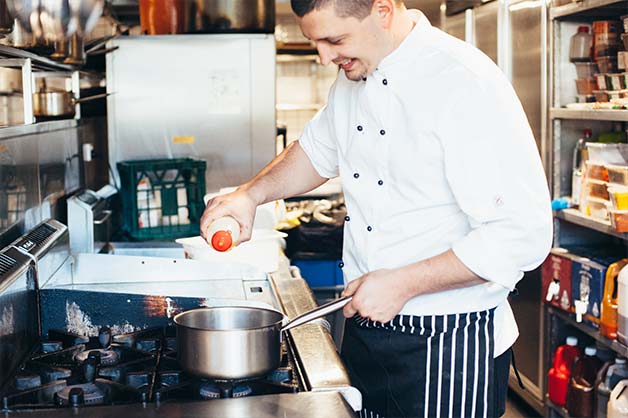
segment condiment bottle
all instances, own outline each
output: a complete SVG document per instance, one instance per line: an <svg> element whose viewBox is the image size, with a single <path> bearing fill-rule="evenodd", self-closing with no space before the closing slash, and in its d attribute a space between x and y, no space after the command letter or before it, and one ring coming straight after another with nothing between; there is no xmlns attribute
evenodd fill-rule
<svg viewBox="0 0 628 418"><path fill-rule="evenodd" d="M548 377L548 394L551 401L558 406L564 406L566 402L567 390L571 373L571 369L574 362L581 354L581 350L577 347L578 341L577 337L569 336L566 339L566 344L558 347L555 353L553 367L549 370Z"/></svg>
<svg viewBox="0 0 628 418"><path fill-rule="evenodd" d="M212 223L208 229L207 237L210 244L216 251L223 252L230 250L239 239L240 227L239 223L234 218L229 216L225 216L217 219Z"/></svg>

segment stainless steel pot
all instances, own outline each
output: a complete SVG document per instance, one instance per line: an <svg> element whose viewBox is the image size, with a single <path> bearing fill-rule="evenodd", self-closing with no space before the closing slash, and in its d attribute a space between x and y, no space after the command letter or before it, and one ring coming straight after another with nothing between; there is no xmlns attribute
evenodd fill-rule
<svg viewBox="0 0 628 418"><path fill-rule="evenodd" d="M183 369L191 374L207 378L226 380L237 380L262 376L277 368L280 362L282 332L316 319L342 308L352 299L348 296L319 307L288 321L284 314L276 310L252 307L234 307L230 306L195 309L178 314L174 319L177 329L178 359Z"/></svg>
<svg viewBox="0 0 628 418"><path fill-rule="evenodd" d="M49 117L74 116L76 104L107 97L109 94L105 93L78 99L74 98L72 93L67 91L41 91L33 94L33 114L37 117Z"/></svg>
<svg viewBox="0 0 628 418"><path fill-rule="evenodd" d="M264 33L274 33L275 27L275 0L260 0L256 1L244 0L196 0L185 2L190 9L185 16L191 20L186 25L186 30L192 32L241 32Z"/></svg>

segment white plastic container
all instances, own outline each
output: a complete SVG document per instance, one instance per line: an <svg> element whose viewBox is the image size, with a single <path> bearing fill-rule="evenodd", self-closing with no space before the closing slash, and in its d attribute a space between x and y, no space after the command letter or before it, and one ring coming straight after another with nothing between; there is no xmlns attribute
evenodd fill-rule
<svg viewBox="0 0 628 418"><path fill-rule="evenodd" d="M623 165L628 164L628 144L616 143L599 143L589 142L586 144L588 153L588 160L593 163L604 164L614 164Z"/></svg>
<svg viewBox="0 0 628 418"><path fill-rule="evenodd" d="M624 418L628 417L628 390L625 389L628 387L628 379L619 382L612 391L608 402L607 413L607 418Z"/></svg>
<svg viewBox="0 0 628 418"><path fill-rule="evenodd" d="M618 316L617 339L625 345L628 345L628 265L620 270L618 277L617 300L618 298Z"/></svg>
<svg viewBox="0 0 628 418"><path fill-rule="evenodd" d="M215 251L201 236L177 239L176 242L180 244L184 247L185 257L189 259L202 260L218 262L232 262L248 264L256 267L265 272L273 272L278 270L279 265L280 249L283 244L283 238L288 235L274 230L263 229L253 230L252 240L240 244L228 251L224 252Z"/></svg>

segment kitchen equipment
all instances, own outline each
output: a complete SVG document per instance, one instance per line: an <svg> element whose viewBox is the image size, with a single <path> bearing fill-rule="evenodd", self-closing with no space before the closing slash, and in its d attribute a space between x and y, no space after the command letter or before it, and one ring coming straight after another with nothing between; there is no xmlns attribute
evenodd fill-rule
<svg viewBox="0 0 628 418"><path fill-rule="evenodd" d="M247 265L210 263L191 260L150 257L151 246L145 246L146 255L134 257L103 254L79 254L69 257L67 234L59 241L58 223L49 221L14 242L15 247L0 251L27 267L35 259L37 264L21 275L23 282L13 282L6 278L19 272L1 256L0 283L0 323L15 330L15 334L0 335L0 408L3 417L32 418L46 416L127 416L147 418L159 415L220 417L253 416L261 418L280 416L315 416L350 418L362 408L360 393L350 384L324 320L289 331L290 338L282 339L280 367L258 379L231 383L200 378L186 374L177 360L176 329L171 319L179 312L204 306L243 306L272 307L293 318L315 306L311 292L304 281L285 265L280 272L269 276Z"/></svg>
<svg viewBox="0 0 628 418"><path fill-rule="evenodd" d="M11 46L18 48L30 48L35 45L35 41L32 34L26 31L18 19L14 19L14 23L12 32L5 38L0 41L3 44Z"/></svg>
<svg viewBox="0 0 628 418"><path fill-rule="evenodd" d="M99 253L108 243L111 236L111 221L110 219L112 212L109 208L109 200L90 190L84 190L67 199L68 221L68 225L70 233L70 249L73 254L80 253Z"/></svg>
<svg viewBox="0 0 628 418"><path fill-rule="evenodd" d="M84 44L82 35L75 33L70 38L68 42L68 51L64 63L76 65L84 64L86 59L86 55L84 49Z"/></svg>
<svg viewBox="0 0 628 418"><path fill-rule="evenodd" d="M21 28L23 28L28 34L33 34L35 38L40 37L42 33L40 21L40 12L41 0L6 0L7 5L10 13L19 23Z"/></svg>
<svg viewBox="0 0 628 418"><path fill-rule="evenodd" d="M244 379L263 375L278 367L281 356L280 348L282 339L282 332L286 331L336 311L351 301L352 297L347 296L304 313L289 321L283 313L275 310L250 307L224 307L195 309L178 314L174 319L177 329L178 358L183 368L191 374L215 379L234 380Z"/></svg>
<svg viewBox="0 0 628 418"><path fill-rule="evenodd" d="M249 264L254 266L265 272L273 272L278 270L281 256L281 247L283 239L288 235L284 233L269 229L253 229L251 240L239 244L235 247L228 251L222 252L216 251L208 244L206 240L199 236L178 239L175 241L183 246L186 258L200 260L219 262L240 262Z"/></svg>
<svg viewBox="0 0 628 418"><path fill-rule="evenodd" d="M72 15L71 17L70 0L41 0L39 15L39 20L44 39L50 42L54 42L63 40L70 36L77 28L71 24Z"/></svg>
<svg viewBox="0 0 628 418"><path fill-rule="evenodd" d="M82 0L80 1L70 1L70 7L74 24L76 29L76 34L83 37L95 27L102 14L104 6L104 0Z"/></svg>
<svg viewBox="0 0 628 418"><path fill-rule="evenodd" d="M186 4L194 2L183 0L139 0L140 26L143 34L151 35L172 34L186 33L186 19L185 15L186 11Z"/></svg>
<svg viewBox="0 0 628 418"><path fill-rule="evenodd" d="M73 93L66 91L41 91L33 94L33 114L37 117L52 117L73 116L75 113L75 105L85 102L104 98L108 96L108 93L99 94L79 99L74 98Z"/></svg>
<svg viewBox="0 0 628 418"><path fill-rule="evenodd" d="M190 9L189 13L190 19L186 24L186 31L197 33L227 33L232 32L255 33L275 33L275 0L261 0L253 2L246 0L198 0L193 2L185 2Z"/></svg>

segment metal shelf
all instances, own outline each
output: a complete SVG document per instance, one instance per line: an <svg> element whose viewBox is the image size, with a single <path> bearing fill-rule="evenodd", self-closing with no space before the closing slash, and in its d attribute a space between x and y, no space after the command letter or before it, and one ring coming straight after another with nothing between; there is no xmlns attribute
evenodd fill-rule
<svg viewBox="0 0 628 418"><path fill-rule="evenodd" d="M612 227L609 221L603 221L584 215L576 209L566 209L555 212L555 217L571 223L597 231L609 235L625 240L628 240L628 233L624 233L616 232Z"/></svg>
<svg viewBox="0 0 628 418"><path fill-rule="evenodd" d="M571 326L586 334L597 341L608 347L623 357L628 357L628 347L620 343L616 340L612 340L600 334L598 330L584 323L578 323L570 314L555 308L546 305L547 311L550 315L554 315Z"/></svg>
<svg viewBox="0 0 628 418"><path fill-rule="evenodd" d="M31 59L32 65L36 69L71 72L77 69L73 66L60 63L25 50L15 48L7 46L0 45L0 58L19 58L24 59L28 58Z"/></svg>
<svg viewBox="0 0 628 418"><path fill-rule="evenodd" d="M550 8L550 19L564 19L585 20L585 21L609 17L618 17L628 12L628 0L581 0L583 1L574 2L564 5Z"/></svg>
<svg viewBox="0 0 628 418"><path fill-rule="evenodd" d="M619 121L628 122L628 110L608 110L604 109L598 110L579 110L560 108L550 108L550 118L555 119L589 120L610 121Z"/></svg>

